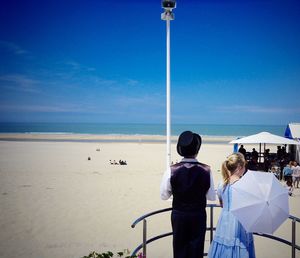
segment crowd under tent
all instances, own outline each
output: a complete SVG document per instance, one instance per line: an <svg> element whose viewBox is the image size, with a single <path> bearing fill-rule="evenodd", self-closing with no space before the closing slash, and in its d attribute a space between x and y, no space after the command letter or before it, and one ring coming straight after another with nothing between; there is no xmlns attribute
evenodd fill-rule
<svg viewBox="0 0 300 258"><path fill-rule="evenodd" d="M232 144L239 144L237 145L246 144L259 144L259 152L258 150L259 156L259 163L261 163L266 149L266 144L280 145L291 146L298 146L294 148L299 148L300 142L295 140L269 133L270 132L260 132L260 133L244 137L239 139L233 140L229 143Z"/></svg>

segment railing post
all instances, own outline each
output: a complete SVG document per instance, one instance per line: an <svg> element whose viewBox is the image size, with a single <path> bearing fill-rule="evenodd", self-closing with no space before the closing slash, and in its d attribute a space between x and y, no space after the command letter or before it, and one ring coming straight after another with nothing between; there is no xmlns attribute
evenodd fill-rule
<svg viewBox="0 0 300 258"><path fill-rule="evenodd" d="M292 245L291 243L292 249L292 258L295 258L295 254L296 248L295 249L296 241L296 220L297 219L293 218L292 223Z"/></svg>
<svg viewBox="0 0 300 258"><path fill-rule="evenodd" d="M146 253L147 237L147 222L145 218L143 221L143 258L146 258Z"/></svg>
<svg viewBox="0 0 300 258"><path fill-rule="evenodd" d="M213 219L213 208L215 207L211 206L210 209L210 243L212 242L213 238L213 224L214 226Z"/></svg>

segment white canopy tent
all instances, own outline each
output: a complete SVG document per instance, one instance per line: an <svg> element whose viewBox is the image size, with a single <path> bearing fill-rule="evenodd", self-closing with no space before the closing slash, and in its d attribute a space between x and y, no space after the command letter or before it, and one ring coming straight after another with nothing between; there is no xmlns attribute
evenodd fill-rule
<svg viewBox="0 0 300 258"><path fill-rule="evenodd" d="M262 132L260 133L248 136L235 140L234 140L229 143L233 144L237 143L238 144L263 144L261 143L268 144L287 144L300 145L300 142L276 135L272 134L268 132Z"/></svg>
<svg viewBox="0 0 300 258"><path fill-rule="evenodd" d="M276 135L272 134L268 132L262 132L260 133L244 137L239 139L233 140L229 143L232 144L259 144L259 153L261 154L262 152L261 148L261 144L264 144L264 148L263 153L265 150L265 145L267 144L286 145L300 145L300 142L290 139ZM261 156L260 154L259 157L259 161Z"/></svg>

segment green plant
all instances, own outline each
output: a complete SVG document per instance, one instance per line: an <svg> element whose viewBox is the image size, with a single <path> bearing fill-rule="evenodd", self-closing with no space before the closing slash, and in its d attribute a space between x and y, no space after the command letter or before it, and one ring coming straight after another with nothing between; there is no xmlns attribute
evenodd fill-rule
<svg viewBox="0 0 300 258"><path fill-rule="evenodd" d="M115 254L110 251L109 251L102 253L98 253L94 251L92 252L87 256L81 257L84 258L109 258L118 257L131 258L135 258L142 257L140 253L138 256L134 255L135 256L130 256L130 251L127 249L125 249L125 250L121 252L117 252L116 256Z"/></svg>

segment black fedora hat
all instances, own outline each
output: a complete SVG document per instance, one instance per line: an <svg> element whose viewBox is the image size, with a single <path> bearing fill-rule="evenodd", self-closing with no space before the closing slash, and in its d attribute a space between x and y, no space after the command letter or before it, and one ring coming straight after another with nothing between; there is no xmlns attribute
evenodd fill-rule
<svg viewBox="0 0 300 258"><path fill-rule="evenodd" d="M198 153L199 150L202 142L201 136L197 134L190 131L186 131L182 133L181 134L178 139L177 146L177 150L178 154L184 157L188 157L193 156Z"/></svg>

